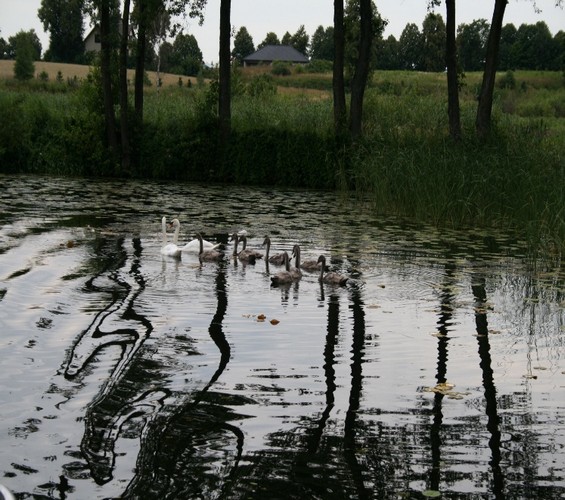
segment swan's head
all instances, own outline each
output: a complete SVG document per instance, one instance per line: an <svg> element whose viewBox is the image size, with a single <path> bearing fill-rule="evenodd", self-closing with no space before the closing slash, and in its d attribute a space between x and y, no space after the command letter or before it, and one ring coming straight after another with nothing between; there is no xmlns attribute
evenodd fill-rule
<svg viewBox="0 0 565 500"><path fill-rule="evenodd" d="M238 234L239 233L235 232L231 235L230 239L230 243L231 241L238 242L239 238Z"/></svg>
<svg viewBox="0 0 565 500"><path fill-rule="evenodd" d="M320 263L322 263L322 268L325 268L326 259L324 255L320 255L317 262Z"/></svg>
<svg viewBox="0 0 565 500"><path fill-rule="evenodd" d="M262 246L270 245L271 241L270 243L270 238L267 236L266 235L262 244Z"/></svg>
<svg viewBox="0 0 565 500"><path fill-rule="evenodd" d="M294 257L298 255L300 255L300 248L298 244L295 244L293 247L292 253L291 256Z"/></svg>

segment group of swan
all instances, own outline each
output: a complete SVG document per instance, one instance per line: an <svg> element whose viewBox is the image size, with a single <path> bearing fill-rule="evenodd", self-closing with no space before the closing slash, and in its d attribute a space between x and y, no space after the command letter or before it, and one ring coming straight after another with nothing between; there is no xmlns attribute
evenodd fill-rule
<svg viewBox="0 0 565 500"><path fill-rule="evenodd" d="M263 244L266 248L265 260L274 265L284 265L285 269L271 276L272 283L276 285L296 282L302 278L302 269L312 272L319 272L319 282L342 286L347 283L348 277L327 269L325 255L320 255L317 260L312 259L301 261L300 245L294 245L291 256L286 251L270 256L271 239L266 235ZM178 219L174 219L167 225L166 217L162 217L162 233L163 243L161 249L161 255L179 258L183 252L198 254L200 261L219 261L224 259L225 254L217 248L221 245L204 240L199 233L196 238L181 247L178 243L180 228L180 223ZM230 241L234 243L233 256L243 262L255 263L257 259L263 258L263 253L257 250L246 248L247 240L245 232L241 233L234 232ZM173 242L168 242L167 234L168 227L174 228ZM295 266L291 267L290 262L291 258L295 258ZM240 240L242 244L242 249L238 251L238 247Z"/></svg>

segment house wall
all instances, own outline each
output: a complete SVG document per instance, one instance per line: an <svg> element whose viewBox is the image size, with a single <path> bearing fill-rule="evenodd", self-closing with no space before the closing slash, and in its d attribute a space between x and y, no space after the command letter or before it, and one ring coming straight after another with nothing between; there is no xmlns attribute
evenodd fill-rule
<svg viewBox="0 0 565 500"><path fill-rule="evenodd" d="M89 34L85 40L85 52L99 52L101 48L100 40L100 36L99 29L95 27Z"/></svg>

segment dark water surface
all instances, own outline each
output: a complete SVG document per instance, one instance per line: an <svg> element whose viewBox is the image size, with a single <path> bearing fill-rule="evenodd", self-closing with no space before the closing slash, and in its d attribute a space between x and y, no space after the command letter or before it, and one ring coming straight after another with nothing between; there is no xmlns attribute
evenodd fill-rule
<svg viewBox="0 0 565 500"><path fill-rule="evenodd" d="M0 176L0 481L22 498L423 498L441 493L444 498L565 498L565 304L563 276L554 271L530 273L520 242L505 234L442 231L391 218L376 217L363 205L326 193L189 185ZM287 288L272 288L269 276L280 269L259 260L254 266L232 261L201 264L193 254L177 260L160 256L160 218L179 217L183 243L199 230L208 239L227 243L230 232L246 229L251 247L259 247L268 233L277 252L301 244L303 259L325 254L332 267L354 278L347 287L320 286L316 275L306 273L300 282Z"/></svg>

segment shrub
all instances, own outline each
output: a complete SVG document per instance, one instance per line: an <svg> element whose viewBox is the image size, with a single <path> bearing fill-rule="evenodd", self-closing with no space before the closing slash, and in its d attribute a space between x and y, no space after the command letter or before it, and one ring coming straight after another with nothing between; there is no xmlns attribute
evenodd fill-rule
<svg viewBox="0 0 565 500"><path fill-rule="evenodd" d="M498 84L499 88L504 89L515 89L516 87L516 81L513 70L508 70L505 74L504 76L499 79Z"/></svg>
<svg viewBox="0 0 565 500"><path fill-rule="evenodd" d="M313 60L305 66L306 70L311 73L327 73L332 71L333 65L332 61L317 59L319 60Z"/></svg>
<svg viewBox="0 0 565 500"><path fill-rule="evenodd" d="M256 96L254 97L269 95L275 95L277 91L276 86L274 80L272 76L266 73L254 76L247 86L246 93L251 96Z"/></svg>
<svg viewBox="0 0 565 500"><path fill-rule="evenodd" d="M290 66L286 63L281 61L274 61L272 67L271 73L274 75L279 76L287 76L291 74Z"/></svg>
<svg viewBox="0 0 565 500"><path fill-rule="evenodd" d="M16 58L14 68L14 74L16 79L21 80L29 80L33 78L35 70L35 66L33 60L33 47L27 43L22 42L18 48L17 47Z"/></svg>

